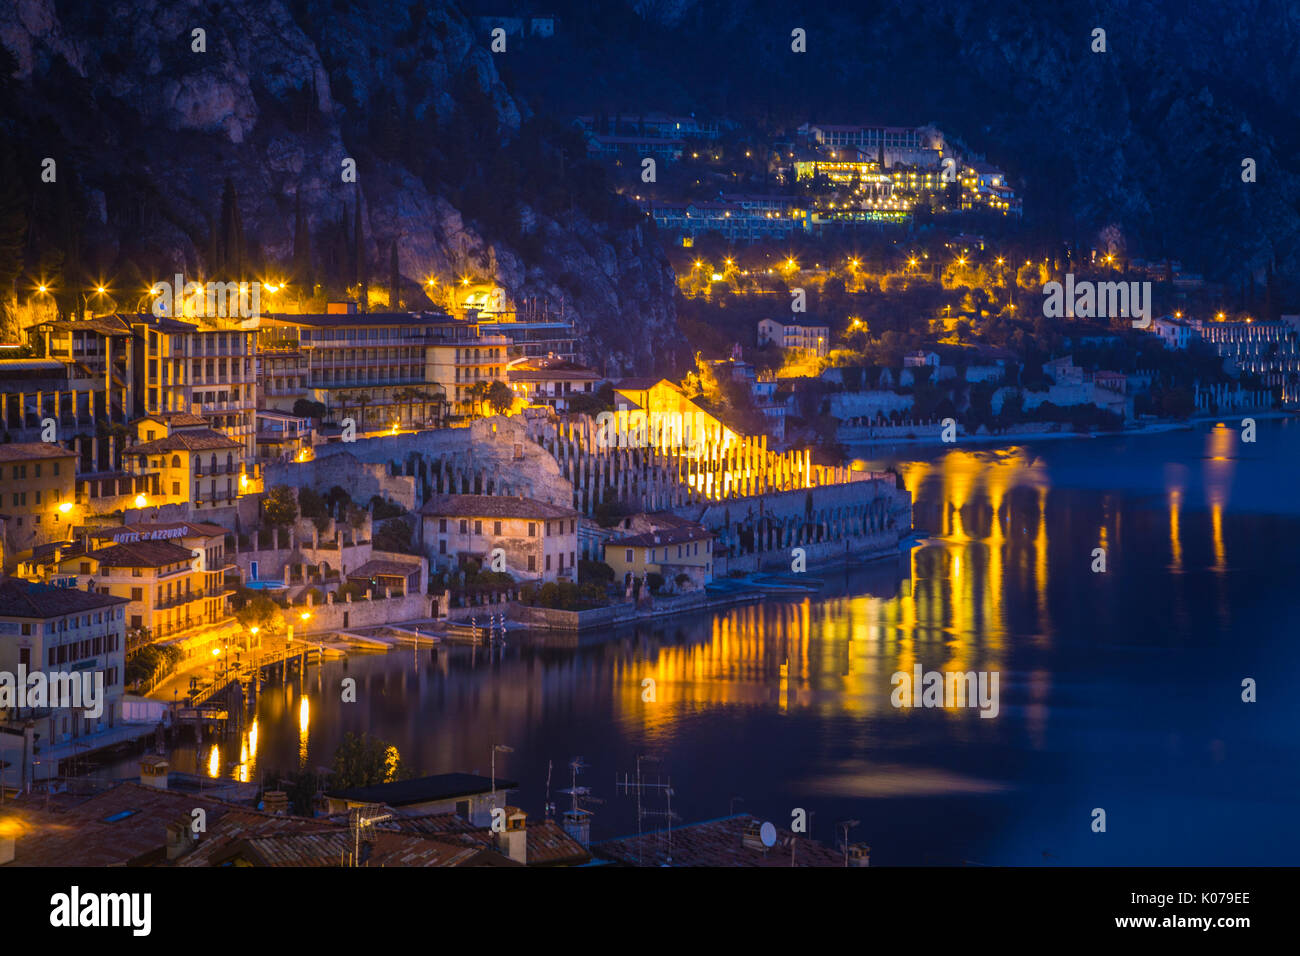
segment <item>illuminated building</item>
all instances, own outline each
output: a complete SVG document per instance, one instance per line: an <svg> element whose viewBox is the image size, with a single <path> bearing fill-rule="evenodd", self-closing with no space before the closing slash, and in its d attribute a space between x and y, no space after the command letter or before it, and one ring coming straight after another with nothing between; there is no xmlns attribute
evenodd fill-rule
<svg viewBox="0 0 1300 956"><path fill-rule="evenodd" d="M601 377L597 373L577 363L557 358L522 359L511 363L507 368L507 379L512 391L522 400L532 405L545 405L562 412L567 411L570 395L592 394Z"/></svg>
<svg viewBox="0 0 1300 956"><path fill-rule="evenodd" d="M78 515L74 499L77 461L75 454L57 443L35 442L0 444L0 511L8 516L5 526L6 550L10 552L20 551L48 542L66 538Z"/></svg>
<svg viewBox="0 0 1300 956"><path fill-rule="evenodd" d="M475 414L469 390L476 382L504 381L508 340L500 334L484 334L477 322L454 318L442 312L400 313L358 313L353 309L314 315L273 315L262 318L259 334L259 350L267 407L291 411L296 400L305 398L325 404L336 424L345 417L354 418L358 432L388 431L394 424L404 428L418 428L438 423L447 407L456 415Z"/></svg>
<svg viewBox="0 0 1300 956"><path fill-rule="evenodd" d="M575 510L541 501L497 495L450 494L433 496L421 509L424 548L432 567L449 568L471 558L479 561L484 570L493 570L494 553L499 553L500 568L517 579L545 581L576 577L578 514Z"/></svg>
<svg viewBox="0 0 1300 956"><path fill-rule="evenodd" d="M764 319L758 323L758 343L760 347L770 342L784 349L794 350L818 357L826 357L829 351L830 335L829 327L815 319L804 319L793 317L788 320Z"/></svg>
<svg viewBox="0 0 1300 956"><path fill-rule="evenodd" d="M20 667L29 672L103 674L102 712L92 717L82 708L0 707L0 723L26 741L29 756L36 740L41 746L40 775L55 776L60 759L87 750L86 740L117 723L124 689L125 641L124 600L112 595L38 584L14 578L0 579L0 670L15 675ZM20 765L6 770L7 764L0 762L0 782L15 787L31 777L33 760L18 761Z"/></svg>

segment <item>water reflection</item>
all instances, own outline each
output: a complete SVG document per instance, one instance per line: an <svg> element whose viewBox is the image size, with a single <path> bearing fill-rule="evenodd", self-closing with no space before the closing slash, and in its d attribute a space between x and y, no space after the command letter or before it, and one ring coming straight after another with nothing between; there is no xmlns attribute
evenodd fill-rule
<svg viewBox="0 0 1300 956"><path fill-rule="evenodd" d="M548 760L560 767L579 752L593 765L602 806L594 828L606 836L635 829L635 819L607 785L641 753L661 755L673 763L674 806L687 820L719 816L739 792L748 811L774 813L798 800L1001 797L1022 816L1037 814L1042 789L1071 783L1079 794L1118 773L1140 776L1159 763L1162 785L1195 768L1162 764L1140 746L1147 732L1164 747L1170 732L1191 735L1197 719L1139 682L1154 672L1179 687L1199 648L1215 646L1241 621L1232 617L1234 577L1227 557L1262 530L1239 512L1232 490L1249 477L1234 428L1158 439L1058 442L1054 448L940 451L923 460L870 462L872 468L895 463L914 500L914 522L932 535L896 558L849 571L822 569L823 592L578 638L514 637L502 653L454 645L328 662L315 675L315 700L296 683L264 693L229 771L246 780L265 772L328 765L344 733L366 731L399 748L405 765L417 772L487 772L491 747L506 742L515 752L498 757L497 773L520 781L519 803L535 813L543 803ZM892 674L923 670L999 672L1002 710L993 721L959 705L909 711L890 704ZM922 813L934 830L934 810L908 804L873 811L894 824ZM945 803L954 820L982 819L988 808ZM344 676L356 679L358 703L341 705L336 689ZM1106 550L1106 572L1092 572L1095 548ZM913 847L899 849L898 862L921 860ZM863 807L849 805L844 815L866 817ZM221 766L214 747L207 768Z"/></svg>

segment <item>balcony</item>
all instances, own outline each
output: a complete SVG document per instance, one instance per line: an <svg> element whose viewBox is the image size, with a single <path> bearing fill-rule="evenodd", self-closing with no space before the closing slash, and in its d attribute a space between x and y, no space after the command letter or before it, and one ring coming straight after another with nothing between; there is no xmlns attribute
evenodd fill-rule
<svg viewBox="0 0 1300 956"><path fill-rule="evenodd" d="M182 594L160 601L154 601L154 610L165 610L180 606L209 597L215 597L219 592L208 592L201 590Z"/></svg>

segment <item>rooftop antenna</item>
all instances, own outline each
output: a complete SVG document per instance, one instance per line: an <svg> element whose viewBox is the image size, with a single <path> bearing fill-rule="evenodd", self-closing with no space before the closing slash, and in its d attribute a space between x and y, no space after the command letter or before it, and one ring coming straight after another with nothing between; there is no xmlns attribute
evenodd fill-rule
<svg viewBox="0 0 1300 956"><path fill-rule="evenodd" d="M582 757L574 757L569 763L572 784L570 788L561 789L558 793L570 795L570 809L565 811L563 815L564 830L585 847L590 844L590 821L593 814L583 804L601 804L602 800L592 797L590 788L577 785L577 775L589 767Z"/></svg>
<svg viewBox="0 0 1300 956"><path fill-rule="evenodd" d="M665 865L671 866L672 834L672 820L676 817L671 808L671 799L674 794L670 777L663 782L657 772L652 783L642 772L642 762L658 764L662 762L658 758L640 755L637 757L635 778L631 779L625 771L621 781L616 777L616 790L624 794L635 793L637 804L637 825L638 829L637 862L641 864L641 845L643 833L643 820L648 817L664 817L666 821L667 853ZM646 809L643 802L644 792L655 790L663 791L666 801L666 810L654 810Z"/></svg>

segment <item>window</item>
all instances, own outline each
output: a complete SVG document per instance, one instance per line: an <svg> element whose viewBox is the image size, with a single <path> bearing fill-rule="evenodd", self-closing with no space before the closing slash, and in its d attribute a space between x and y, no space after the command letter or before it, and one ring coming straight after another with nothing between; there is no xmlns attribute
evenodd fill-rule
<svg viewBox="0 0 1300 956"><path fill-rule="evenodd" d="M528 522L528 537L536 537L536 523L532 522Z"/></svg>
<svg viewBox="0 0 1300 956"><path fill-rule="evenodd" d="M142 601L142 588L131 588L131 601Z"/></svg>
<svg viewBox="0 0 1300 956"><path fill-rule="evenodd" d="M482 520L475 520L474 525L474 535L482 535Z"/></svg>
<svg viewBox="0 0 1300 956"><path fill-rule="evenodd" d="M502 533L502 521L494 521L494 528L493 532L495 536L500 536Z"/></svg>
<svg viewBox="0 0 1300 956"><path fill-rule="evenodd" d="M445 539L440 539L439 544L439 554L444 555L447 553L447 543Z"/></svg>
<svg viewBox="0 0 1300 956"><path fill-rule="evenodd" d="M551 557L549 554L545 556L545 568L548 573L551 569Z"/></svg>
<svg viewBox="0 0 1300 956"><path fill-rule="evenodd" d="M536 571L536 555L528 555L528 571Z"/></svg>
<svg viewBox="0 0 1300 956"><path fill-rule="evenodd" d="M439 521L439 531L445 533L447 530L447 519L441 518Z"/></svg>
<svg viewBox="0 0 1300 956"><path fill-rule="evenodd" d="M634 559L634 554L633 549L629 548L625 550L625 562L629 564L633 563Z"/></svg>
<svg viewBox="0 0 1300 956"><path fill-rule="evenodd" d="M32 632L31 623L22 623L21 628L21 634L24 636L30 636Z"/></svg>
<svg viewBox="0 0 1300 956"><path fill-rule="evenodd" d="M91 566L89 561L83 561L79 563L79 573L83 574L87 574L91 573Z"/></svg>
<svg viewBox="0 0 1300 956"><path fill-rule="evenodd" d="M459 530L462 535L466 534L468 529L468 522L465 518L459 521Z"/></svg>

